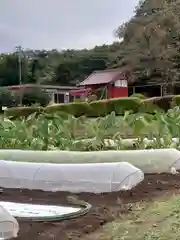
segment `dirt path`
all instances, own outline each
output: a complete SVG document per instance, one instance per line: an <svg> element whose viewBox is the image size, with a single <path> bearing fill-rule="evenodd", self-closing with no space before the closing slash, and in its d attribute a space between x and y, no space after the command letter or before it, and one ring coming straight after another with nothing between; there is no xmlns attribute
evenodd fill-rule
<svg viewBox="0 0 180 240"><path fill-rule="evenodd" d="M123 213L128 213L129 203L140 201L149 201L158 196L167 192L171 193L176 192L180 189L180 175L175 176L164 174L160 175L146 175L144 181L137 187L131 191L97 195L91 194L79 194L79 198L89 202L94 206L88 215L77 219L55 223L26 223L20 222L20 234L17 240L32 240L30 239L39 240L49 240L60 239L67 240L71 239L76 240L82 239L83 235L89 234L93 232L109 221L111 221L119 216ZM66 197L73 194L59 192L57 193L37 191L5 189L1 195L1 200L31 203L37 203L56 204L67 203Z"/></svg>

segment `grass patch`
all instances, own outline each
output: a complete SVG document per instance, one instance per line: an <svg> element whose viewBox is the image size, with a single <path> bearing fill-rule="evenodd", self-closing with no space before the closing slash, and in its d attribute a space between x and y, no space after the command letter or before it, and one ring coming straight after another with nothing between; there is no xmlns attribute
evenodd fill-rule
<svg viewBox="0 0 180 240"><path fill-rule="evenodd" d="M169 199L165 198L165 199L162 198L158 201L150 203L143 204L139 204L133 209L133 213L127 216L122 217L122 219L118 219L109 224L105 225L101 232L96 232L92 238L90 236L86 239L111 240L159 240L180 239L180 196L176 195L172 195Z"/></svg>

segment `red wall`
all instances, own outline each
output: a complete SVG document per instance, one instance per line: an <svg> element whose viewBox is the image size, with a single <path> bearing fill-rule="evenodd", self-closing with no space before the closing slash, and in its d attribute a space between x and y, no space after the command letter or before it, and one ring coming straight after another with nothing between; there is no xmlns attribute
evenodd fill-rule
<svg viewBox="0 0 180 240"><path fill-rule="evenodd" d="M108 98L117 98L124 97L128 97L128 87L126 88L120 87L116 87L112 85L109 85L108 88ZM101 84L97 85L85 86L86 88L90 88L89 87L94 90L99 88L101 87L105 87L105 85L103 84L99 85Z"/></svg>
<svg viewBox="0 0 180 240"><path fill-rule="evenodd" d="M105 87L107 85L101 84L97 84L95 85L89 85L84 87L86 88L90 88L94 90L96 90L96 89Z"/></svg>
<svg viewBox="0 0 180 240"><path fill-rule="evenodd" d="M108 98L117 98L124 97L128 97L128 88L126 87L127 88L119 87L109 86L108 89Z"/></svg>

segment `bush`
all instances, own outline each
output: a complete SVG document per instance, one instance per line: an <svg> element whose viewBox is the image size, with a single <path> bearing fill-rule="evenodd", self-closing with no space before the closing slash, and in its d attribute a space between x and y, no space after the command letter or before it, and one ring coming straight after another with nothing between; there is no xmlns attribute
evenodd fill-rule
<svg viewBox="0 0 180 240"><path fill-rule="evenodd" d="M45 108L45 112L49 113L53 113L52 114L56 112L65 112L71 114L71 104L54 104L50 105L46 107Z"/></svg>
<svg viewBox="0 0 180 240"><path fill-rule="evenodd" d="M13 95L11 91L5 88L2 88L0 91L0 106L1 110L3 106L6 107L12 107L17 105L19 101L19 99L15 96Z"/></svg>
<svg viewBox="0 0 180 240"><path fill-rule="evenodd" d="M93 101L89 103L87 102L75 102L67 104L58 104L50 105L44 108L32 107L26 107L12 108L5 110L7 116L17 116L15 117L23 116L27 116L35 112L39 113L40 112L44 111L51 114L55 113L60 114L64 113L66 114L70 114L76 117L80 117L80 116L84 115L88 117L102 117L107 115L114 111L116 115L123 115L127 111L131 111L135 113L140 112L149 113L153 114L156 111L161 111L166 110L170 108L172 104L172 99L176 105L180 104L180 96L167 96L165 97L156 97L142 100L142 99L134 97L124 98L118 98L114 99L106 100Z"/></svg>
<svg viewBox="0 0 180 240"><path fill-rule="evenodd" d="M135 97L141 99L147 99L147 97L144 97L146 96L140 93L135 93L131 95L131 97Z"/></svg>
<svg viewBox="0 0 180 240"><path fill-rule="evenodd" d="M86 102L72 102L74 103L64 104L56 104L48 106L45 108L45 112L50 113L61 112L65 112L65 113L73 115L77 117L84 115L88 115L91 111L90 109L90 105Z"/></svg>
<svg viewBox="0 0 180 240"><path fill-rule="evenodd" d="M105 116L113 111L118 115L122 115L127 111L131 110L133 112L138 112L141 105L141 100L137 98L116 98L118 99L104 100L94 101L90 103L86 102L75 102L67 104L58 104L50 105L44 108L45 113L58 113L62 112L73 115L76 117L81 117L79 116L85 115L88 117L101 117ZM39 113L43 111L43 108L39 108L34 106L35 107L21 107L11 108L6 110L6 115L9 116L13 116L18 117L23 116L27 116L35 112Z"/></svg>
<svg viewBox="0 0 180 240"><path fill-rule="evenodd" d="M107 107L108 100L101 100L97 101L93 101L89 103L90 108L88 113L88 117L103 117L107 115L107 114L111 112L108 111L108 105Z"/></svg>
<svg viewBox="0 0 180 240"><path fill-rule="evenodd" d="M5 115L5 116L10 117L16 118L17 116L17 118L20 117L26 117L34 113L35 113L39 114L43 112L43 108L39 107L12 107L14 108L9 108L4 111Z"/></svg>
<svg viewBox="0 0 180 240"><path fill-rule="evenodd" d="M156 97L156 98L154 103L160 108L166 111L168 111L168 109L170 109L172 105L172 101L174 96L172 95L168 95L170 96Z"/></svg>
<svg viewBox="0 0 180 240"><path fill-rule="evenodd" d="M180 106L180 95L175 95L174 97L173 95L172 103L172 107L179 106Z"/></svg>
<svg viewBox="0 0 180 240"><path fill-rule="evenodd" d="M157 105L158 99L158 97L152 97L154 98L150 98L143 100L141 106L139 110L141 112L152 114L156 112L154 111L162 111L162 108L161 107Z"/></svg>
<svg viewBox="0 0 180 240"><path fill-rule="evenodd" d="M137 98L114 98L116 99L105 100L93 101L89 104L90 106L90 111L87 116L92 117L102 117L107 115L114 111L116 115L122 115L127 111L138 112L139 109L141 104L141 100Z"/></svg>
<svg viewBox="0 0 180 240"><path fill-rule="evenodd" d="M75 116L75 117L79 117L83 115L89 116L89 115L91 112L91 105L87 102L83 102L79 103L81 102L77 103L79 102L75 102L71 104L71 110L72 108L71 114Z"/></svg>
<svg viewBox="0 0 180 240"><path fill-rule="evenodd" d="M134 97L131 97L127 98L121 98L111 99L111 100L107 102L108 113L112 112L113 110L116 114L117 115L123 115L126 111L130 111L130 110L135 113L136 112L138 112L142 101L139 99Z"/></svg>
<svg viewBox="0 0 180 240"><path fill-rule="evenodd" d="M145 113L146 112L152 113L152 111L157 110L162 110L167 111L172 107L172 103L173 101L174 95L170 95L166 96L160 97L155 97L147 99L146 99L142 102L144 102Z"/></svg>
<svg viewBox="0 0 180 240"><path fill-rule="evenodd" d="M34 104L38 104L42 106L45 106L49 104L50 100L50 96L40 88L38 87L34 88L36 89L26 89L23 94L22 100L22 104L26 106L30 106Z"/></svg>

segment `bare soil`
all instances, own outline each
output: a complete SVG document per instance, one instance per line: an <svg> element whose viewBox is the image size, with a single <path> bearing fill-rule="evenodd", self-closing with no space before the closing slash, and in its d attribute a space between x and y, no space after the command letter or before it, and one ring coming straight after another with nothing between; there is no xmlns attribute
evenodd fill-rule
<svg viewBox="0 0 180 240"><path fill-rule="evenodd" d="M175 176L168 174L155 175L146 175L144 181L131 191L103 194L98 195L82 193L83 194L78 194L79 198L91 203L93 207L89 213L85 216L71 220L53 223L43 222L45 223L20 222L20 232L17 240L52 240L57 239L70 240L68 239L76 240L83 239L88 234L92 233L108 222L112 221L116 218L131 211L130 204L137 202L150 201L163 194L178 192L180 188L180 175ZM65 192L58 192L54 193L50 192L24 190L7 189L3 189L3 193L0 194L1 201L12 201L28 203L59 204L67 203L66 197L73 194Z"/></svg>

